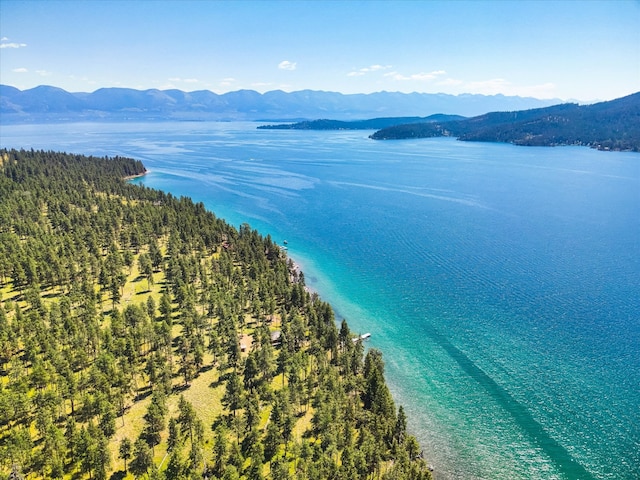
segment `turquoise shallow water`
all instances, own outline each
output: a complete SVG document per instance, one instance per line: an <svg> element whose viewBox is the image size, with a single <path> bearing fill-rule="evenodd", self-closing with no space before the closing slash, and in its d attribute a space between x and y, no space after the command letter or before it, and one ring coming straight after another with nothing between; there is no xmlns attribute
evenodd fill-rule
<svg viewBox="0 0 640 480"><path fill-rule="evenodd" d="M195 198L236 226L245 221L280 242L287 240L291 255L303 266L308 283L335 306L356 331L373 333L369 344L384 351L388 379L395 397L408 410L411 430L419 437L440 478L525 479L640 479L640 154L599 152L584 148L523 148L508 145L458 142L449 138L375 143L363 132L262 131L250 123L164 123L160 124L79 124L51 126L0 126L2 147L46 148L80 153L129 155L142 160L152 172L139 181L152 187Z"/></svg>

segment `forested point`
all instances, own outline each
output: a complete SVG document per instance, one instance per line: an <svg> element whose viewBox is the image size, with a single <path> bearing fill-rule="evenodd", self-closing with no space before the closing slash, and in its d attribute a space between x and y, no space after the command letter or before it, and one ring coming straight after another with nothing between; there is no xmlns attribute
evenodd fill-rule
<svg viewBox="0 0 640 480"><path fill-rule="evenodd" d="M0 478L105 479L141 478L158 479L349 479L418 480L432 478L416 439L407 433L407 419L401 406L397 410L385 381L382 354L373 348L367 352L343 320L338 329L331 306L306 289L304 277L275 243L244 224L237 230L190 199L127 183L124 179L146 172L141 162L126 158L89 157L48 151L0 150Z"/></svg>
<svg viewBox="0 0 640 480"><path fill-rule="evenodd" d="M590 105L564 104L543 108L511 112L494 112L471 118L454 121L439 121L427 123L410 123L383 128L370 136L371 139L382 140L450 136L465 141L505 142L523 146L586 146L600 150L640 152L640 92L622 98Z"/></svg>
<svg viewBox="0 0 640 480"><path fill-rule="evenodd" d="M464 117L457 115L436 114L425 117L385 117L363 120L345 121L326 119L321 119L309 121L303 121L295 123L263 125L258 126L257 129L286 130L350 130L381 129L393 126L417 123L426 123L452 121L462 120Z"/></svg>

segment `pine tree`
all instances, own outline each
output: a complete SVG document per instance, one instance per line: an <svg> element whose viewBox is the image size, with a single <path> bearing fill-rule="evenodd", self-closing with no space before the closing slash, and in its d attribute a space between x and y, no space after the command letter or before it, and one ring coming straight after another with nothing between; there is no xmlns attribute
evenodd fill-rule
<svg viewBox="0 0 640 480"><path fill-rule="evenodd" d="M127 472L127 462L132 456L132 452L133 446L131 442L128 437L123 437L120 443L118 453L119 451L119 456L124 462L124 471Z"/></svg>
<svg viewBox="0 0 640 480"><path fill-rule="evenodd" d="M130 470L137 479L148 472L153 462L152 452L151 449L143 438L138 438L135 443L133 449L133 458L130 463Z"/></svg>

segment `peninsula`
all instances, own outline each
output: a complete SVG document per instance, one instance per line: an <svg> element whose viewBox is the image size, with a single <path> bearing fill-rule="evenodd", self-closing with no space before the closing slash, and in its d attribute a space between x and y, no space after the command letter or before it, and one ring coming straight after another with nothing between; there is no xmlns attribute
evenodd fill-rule
<svg viewBox="0 0 640 480"><path fill-rule="evenodd" d="M494 112L466 119L454 121L419 123L411 123L384 128L371 135L371 139L382 140L452 136L464 141L504 142L527 146L581 145L604 150L629 151L640 151L640 92L622 98L590 105L563 104L542 108L509 112Z"/></svg>
<svg viewBox="0 0 640 480"><path fill-rule="evenodd" d="M257 129L298 130L354 130L381 129L393 126L407 124L457 121L465 119L465 117L458 115L434 114L426 117L385 117L363 120L343 121L337 120L323 119L293 123L275 124L258 126Z"/></svg>
<svg viewBox="0 0 640 480"><path fill-rule="evenodd" d="M304 277L269 236L264 237L244 223L238 230L195 202L124 181L147 171L141 162L122 157L108 158L29 150L0 150L0 478L132 478L300 479L361 478L424 480L432 478L416 439L408 433L404 408L397 407L385 382L382 352L370 348L365 355L361 338L343 321L338 326L331 306L306 289Z"/></svg>

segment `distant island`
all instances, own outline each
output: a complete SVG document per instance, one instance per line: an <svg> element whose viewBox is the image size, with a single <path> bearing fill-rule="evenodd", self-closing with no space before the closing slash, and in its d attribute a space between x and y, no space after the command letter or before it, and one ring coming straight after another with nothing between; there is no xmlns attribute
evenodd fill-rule
<svg viewBox="0 0 640 480"><path fill-rule="evenodd" d="M370 138L377 140L420 138L450 136L465 141L503 142L526 146L549 146L572 145L587 146L602 150L629 151L640 152L640 92L619 99L583 106L573 103L561 104L544 108L506 112L494 112L462 120L413 123L386 127L372 134Z"/></svg>
<svg viewBox="0 0 640 480"><path fill-rule="evenodd" d="M300 130L356 130L381 129L393 126L405 124L458 121L467 118L459 115L435 114L425 117L385 117L362 120L347 121L324 119L292 123L265 125L258 126L257 129Z"/></svg>

